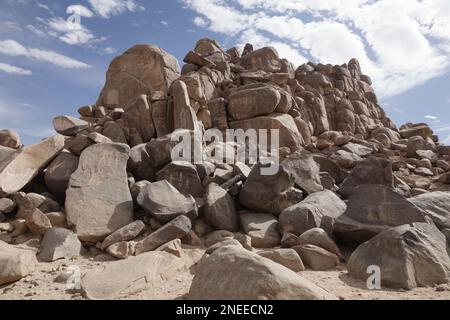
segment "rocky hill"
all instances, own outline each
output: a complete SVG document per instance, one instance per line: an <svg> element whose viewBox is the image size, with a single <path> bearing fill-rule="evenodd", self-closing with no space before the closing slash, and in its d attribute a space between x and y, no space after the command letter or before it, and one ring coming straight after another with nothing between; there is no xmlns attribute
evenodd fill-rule
<svg viewBox="0 0 450 320"><path fill-rule="evenodd" d="M307 63L295 69L289 61L280 58L275 48L268 47L255 50L248 43L241 54L236 47L225 51L215 40L201 39L186 56L181 71L177 59L154 45L137 45L113 60L107 72L105 85L96 103L79 108L80 117L58 116L52 121L57 135L30 146L22 147L18 134L8 130L0 131L0 284L6 286L34 274L40 265L62 259L91 258L106 264L101 269L93 267L83 274L79 290L86 298L117 298L151 290L151 281L139 282L143 275L151 279L170 279L180 274L191 275L185 297L195 299L336 299L334 295L301 275L306 270L346 270L350 278L365 283L373 266L379 268L382 287L404 289L450 283L450 147L442 144L426 124L406 124L398 129L379 105L369 76L363 74L358 61L354 59L341 66ZM274 148L265 149L261 130L255 140L229 140L227 134L239 129L278 130L278 136L268 137ZM195 147L188 158L174 159L173 155L181 136L188 136ZM273 174L263 174L270 161L277 168ZM241 150L264 149L255 158ZM205 138L209 131L221 139L209 140Z"/></svg>

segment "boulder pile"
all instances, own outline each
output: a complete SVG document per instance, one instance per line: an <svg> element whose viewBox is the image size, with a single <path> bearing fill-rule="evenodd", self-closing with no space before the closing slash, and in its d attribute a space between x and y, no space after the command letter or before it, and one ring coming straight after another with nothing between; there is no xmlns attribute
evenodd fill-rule
<svg viewBox="0 0 450 320"><path fill-rule="evenodd" d="M301 277L301 270L334 270L348 266L349 276L365 281L367 266L378 265L381 269L381 281L384 286L404 289L450 282L450 146L442 145L428 125L407 123L398 129L379 105L369 76L363 74L358 61L354 59L343 65L304 64L295 69L288 60L280 58L275 48L268 47L255 50L249 43L242 54L236 47L225 51L215 40L201 39L185 58L181 70L176 58L154 45L137 45L113 60L107 72L105 85L96 103L79 108L80 117L58 116L52 122L57 135L30 146L22 147L18 134L8 130L0 130L0 285L13 282L33 272L37 263L82 255L92 247L119 260L102 272L89 272L81 282L87 297L112 297L128 285L117 273L124 267L135 271L128 278L133 282L143 274L170 273L181 268L177 260L185 246L205 248L205 256L196 266L195 276L188 297L227 299L336 299L332 295ZM242 147L259 148L263 138L255 144L226 139L230 130L279 130L275 148L254 160L250 155L238 156ZM194 147L192 154L181 159L174 158L181 137L187 137ZM134 269L134 264L142 260L154 261L153 269ZM265 174L264 169L275 155L278 159L273 174ZM208 140L205 134L210 128L223 139ZM102 288L100 281L117 277L117 282Z"/></svg>

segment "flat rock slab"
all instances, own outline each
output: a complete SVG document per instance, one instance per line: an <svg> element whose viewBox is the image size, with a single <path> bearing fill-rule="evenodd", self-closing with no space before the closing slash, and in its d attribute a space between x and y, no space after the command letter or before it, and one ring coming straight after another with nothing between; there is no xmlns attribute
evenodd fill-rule
<svg viewBox="0 0 450 320"><path fill-rule="evenodd" d="M135 247L136 249L136 255L146 252L154 250L164 244L171 241L176 239L180 239L187 235L190 231L192 226L191 221L188 217L184 216L179 216L160 228L156 231L151 234L144 239L138 242Z"/></svg>
<svg viewBox="0 0 450 320"><path fill-rule="evenodd" d="M80 158L78 169L72 174L66 196L65 206L69 225L73 226L80 240L90 242L100 241L110 234L133 221L133 203L129 188L126 167L129 156L130 149L127 145L114 143L92 145L84 150Z"/></svg>
<svg viewBox="0 0 450 320"><path fill-rule="evenodd" d="M60 153L64 147L64 137L60 135L55 136L25 148L11 161L3 167L3 169L0 173L0 196L4 195L8 195L21 190L26 185L44 169L50 161Z"/></svg>
<svg viewBox="0 0 450 320"><path fill-rule="evenodd" d="M135 294L144 290L152 287L157 283L176 276L179 272L187 272L187 265L183 260L169 253L160 251L156 251L143 254L136 257L131 257L125 260L113 262L105 266L95 270L88 271L83 277L81 281L81 288L88 299L97 300L113 299L130 295Z"/></svg>

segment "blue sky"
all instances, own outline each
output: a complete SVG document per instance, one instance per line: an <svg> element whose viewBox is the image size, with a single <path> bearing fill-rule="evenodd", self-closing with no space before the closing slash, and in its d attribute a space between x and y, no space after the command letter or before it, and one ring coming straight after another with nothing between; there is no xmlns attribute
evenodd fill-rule
<svg viewBox="0 0 450 320"><path fill-rule="evenodd" d="M398 126L406 122L428 122L446 143L450 142L450 1L446 0L313 0L83 0L76 1L22 0L2 0L0 4L0 128L17 129L26 145L52 134L52 117L63 114L77 115L76 110L81 106L95 103L104 82L105 73L112 58L137 43L150 43L158 45L181 60L199 38L208 37L216 39L226 48L251 42L257 47L271 45L277 48L281 56L287 58L297 65L307 61L341 64L353 57L358 58L363 67L363 71L371 76L380 99L380 103ZM67 19L80 16L80 28L68 29Z"/></svg>

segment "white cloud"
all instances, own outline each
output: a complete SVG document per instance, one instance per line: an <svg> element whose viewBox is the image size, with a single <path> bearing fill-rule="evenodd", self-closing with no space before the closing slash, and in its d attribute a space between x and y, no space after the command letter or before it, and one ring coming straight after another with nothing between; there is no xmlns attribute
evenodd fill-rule
<svg viewBox="0 0 450 320"><path fill-rule="evenodd" d="M145 10L144 6L137 4L135 0L89 0L89 2L96 13L100 16L104 18L109 18L112 16L123 14L127 11L133 12Z"/></svg>
<svg viewBox="0 0 450 320"><path fill-rule="evenodd" d="M49 63L62 68L71 69L83 69L90 68L90 65L80 61L58 53L50 50L46 50L35 48L28 48L14 40L0 40L0 53L11 56L22 56L31 59Z"/></svg>
<svg viewBox="0 0 450 320"><path fill-rule="evenodd" d="M167 21L163 20L162 21L161 19L160 24L165 27L169 27L169 23Z"/></svg>
<svg viewBox="0 0 450 320"><path fill-rule="evenodd" d="M209 22L205 19L199 16L195 18L194 21L195 24L200 27L207 27L208 23Z"/></svg>
<svg viewBox="0 0 450 320"><path fill-rule="evenodd" d="M80 45L87 44L93 41L95 38L91 31L81 24L74 23L70 23L62 18L58 17L56 18L52 18L48 20L47 25L51 33L49 34L56 36L62 41L70 45Z"/></svg>
<svg viewBox="0 0 450 320"><path fill-rule="evenodd" d="M431 115L425 115L424 118L431 121L432 123L436 124L440 122L440 121L437 116Z"/></svg>
<svg viewBox="0 0 450 320"><path fill-rule="evenodd" d="M118 51L115 48L111 47L105 47L107 48L103 48L99 50L100 54L103 54L108 55L116 53Z"/></svg>
<svg viewBox="0 0 450 320"><path fill-rule="evenodd" d="M9 64L3 63L0 62L0 71L2 71L9 74L16 75L32 75L32 72L29 70L14 66Z"/></svg>
<svg viewBox="0 0 450 320"><path fill-rule="evenodd" d="M198 17L193 20L197 26L206 28L211 31L235 37L238 45L250 33L255 40L270 39L261 43L271 42L279 45L286 54L300 61L305 56L316 62L339 64L346 63L352 58L358 59L365 73L372 77L375 88L381 97L389 97L406 91L429 80L442 75L450 70L450 16L450 1L444 0L247 0L182 0L187 8L196 12Z"/></svg>
<svg viewBox="0 0 450 320"><path fill-rule="evenodd" d="M88 18L92 18L94 16L93 12L86 7L82 5L78 4L74 5L72 5L68 6L66 10L67 14L76 14L82 17Z"/></svg>

